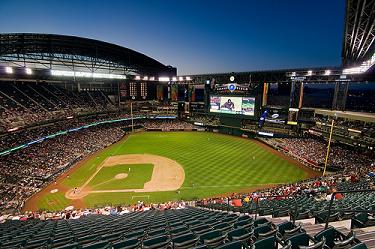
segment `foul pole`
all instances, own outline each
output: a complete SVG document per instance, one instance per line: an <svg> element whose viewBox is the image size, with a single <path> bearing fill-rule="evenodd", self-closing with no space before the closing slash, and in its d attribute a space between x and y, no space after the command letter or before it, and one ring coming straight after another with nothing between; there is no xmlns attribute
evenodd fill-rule
<svg viewBox="0 0 375 249"><path fill-rule="evenodd" d="M329 139L328 143L326 156L325 161L324 169L323 174L324 177L325 175L328 162L329 155L330 149L330 147L332 136L334 124L334 119L332 119L330 132Z"/></svg>
<svg viewBox="0 0 375 249"><path fill-rule="evenodd" d="M131 124L132 132L134 132L134 124L133 115L132 102L130 103L130 107L131 111L130 109L131 113Z"/></svg>

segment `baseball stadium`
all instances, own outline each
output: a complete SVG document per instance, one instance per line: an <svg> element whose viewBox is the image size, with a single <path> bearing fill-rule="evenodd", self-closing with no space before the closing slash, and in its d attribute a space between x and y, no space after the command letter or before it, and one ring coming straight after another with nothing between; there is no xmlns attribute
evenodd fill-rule
<svg viewBox="0 0 375 249"><path fill-rule="evenodd" d="M91 248L221 248L282 249L315 248L375 248L375 2L367 0L346 0L343 27L341 66L179 75L176 67L163 64L147 55L111 42L71 35L38 33L0 33L0 248Z"/></svg>

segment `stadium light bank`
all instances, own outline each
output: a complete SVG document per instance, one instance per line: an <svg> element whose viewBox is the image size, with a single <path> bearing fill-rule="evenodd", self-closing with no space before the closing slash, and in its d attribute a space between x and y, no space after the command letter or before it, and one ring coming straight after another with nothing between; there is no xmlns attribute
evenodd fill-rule
<svg viewBox="0 0 375 249"><path fill-rule="evenodd" d="M370 59L366 61L363 62L360 66L349 68L343 70L343 74L360 74L364 73L375 64L375 52Z"/></svg>

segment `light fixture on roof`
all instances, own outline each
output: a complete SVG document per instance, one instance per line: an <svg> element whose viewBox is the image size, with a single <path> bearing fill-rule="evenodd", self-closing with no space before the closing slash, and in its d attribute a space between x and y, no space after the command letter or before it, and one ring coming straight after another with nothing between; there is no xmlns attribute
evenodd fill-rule
<svg viewBox="0 0 375 249"><path fill-rule="evenodd" d="M363 63L359 66L354 67L350 68L347 68L343 70L343 74L360 74L364 73L375 64L375 51L374 53L370 59L366 61L362 62Z"/></svg>
<svg viewBox="0 0 375 249"><path fill-rule="evenodd" d="M159 81L162 82L168 82L170 80L169 77L159 77Z"/></svg>
<svg viewBox="0 0 375 249"><path fill-rule="evenodd" d="M27 75L31 75L33 73L31 68L25 68L25 72Z"/></svg>
<svg viewBox="0 0 375 249"><path fill-rule="evenodd" d="M141 78L138 74L135 78L135 80L140 80Z"/></svg>
<svg viewBox="0 0 375 249"><path fill-rule="evenodd" d="M172 81L177 81L177 77L172 77Z"/></svg>
<svg viewBox="0 0 375 249"><path fill-rule="evenodd" d="M11 67L5 67L5 72L9 74L12 74L13 72L13 68Z"/></svg>
<svg viewBox="0 0 375 249"><path fill-rule="evenodd" d="M324 75L328 75L327 76L331 74L331 71L329 70L325 70L325 71Z"/></svg>
<svg viewBox="0 0 375 249"><path fill-rule="evenodd" d="M117 79L126 79L126 75L113 74L101 73L82 72L76 71L69 71L55 70L51 70L51 75L54 76L76 77L91 78L98 78Z"/></svg>
<svg viewBox="0 0 375 249"><path fill-rule="evenodd" d="M191 79L191 77L187 76L186 79L188 81L192 80Z"/></svg>
<svg viewBox="0 0 375 249"><path fill-rule="evenodd" d="M183 81L183 77L181 75L179 78L179 81Z"/></svg>
<svg viewBox="0 0 375 249"><path fill-rule="evenodd" d="M308 76L312 76L312 70L309 70L307 73Z"/></svg>
<svg viewBox="0 0 375 249"><path fill-rule="evenodd" d="M144 76L143 79L144 80L148 80L148 76Z"/></svg>
<svg viewBox="0 0 375 249"><path fill-rule="evenodd" d="M154 78L153 76L149 78L150 81L154 81L155 80L155 76Z"/></svg>
<svg viewBox="0 0 375 249"><path fill-rule="evenodd" d="M296 72L292 72L291 75L292 77L296 76Z"/></svg>

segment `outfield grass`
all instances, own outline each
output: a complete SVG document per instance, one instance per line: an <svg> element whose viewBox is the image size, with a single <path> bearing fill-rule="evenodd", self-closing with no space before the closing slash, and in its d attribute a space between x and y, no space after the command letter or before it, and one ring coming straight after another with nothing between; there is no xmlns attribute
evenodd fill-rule
<svg viewBox="0 0 375 249"><path fill-rule="evenodd" d="M164 156L176 161L183 166L185 173L185 180L178 194L174 191L164 192L141 193L148 196L147 201L152 202L161 202L181 199L188 200L216 195L268 184L286 183L301 180L307 177L307 172L267 150L251 140L232 136L203 132L144 132L131 135L121 142L107 148L97 155L86 161L84 165L75 171L61 183L68 188L82 185L95 171L97 167L107 156L129 154L140 154L144 153ZM110 203L114 204L121 203L131 203L136 202L138 193L100 193L87 195L84 199L85 205L94 206L98 204ZM109 167L92 180L92 186L96 189L107 189L134 188L124 184L118 185L114 181L101 185L93 186L114 177L118 171L117 167ZM46 198L51 202L51 193L37 203L42 207L47 203ZM64 197L56 195L59 199L59 203L65 203ZM138 182L144 183L148 178L144 175L144 179L138 179ZM131 181L130 174L127 180ZM54 209L53 205L48 209Z"/></svg>

